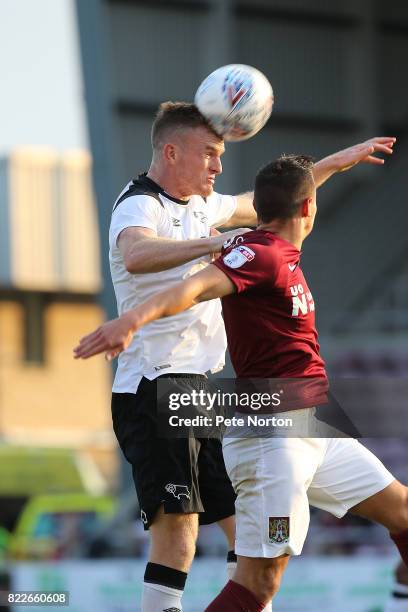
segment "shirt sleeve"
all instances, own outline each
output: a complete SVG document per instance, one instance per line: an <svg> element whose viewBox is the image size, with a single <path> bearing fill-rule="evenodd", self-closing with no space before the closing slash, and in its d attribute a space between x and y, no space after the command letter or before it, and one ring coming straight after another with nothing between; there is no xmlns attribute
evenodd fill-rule
<svg viewBox="0 0 408 612"><path fill-rule="evenodd" d="M127 198L121 202L113 212L110 229L111 242L116 245L119 234L125 229L129 227L142 227L150 229L157 233L162 211L160 204L155 198L145 195L135 195Z"/></svg>
<svg viewBox="0 0 408 612"><path fill-rule="evenodd" d="M235 212L237 207L237 199L235 196L227 195L223 195L213 192L207 199L207 203L209 214L210 227L215 227L220 226L227 222L231 218Z"/></svg>
<svg viewBox="0 0 408 612"><path fill-rule="evenodd" d="M233 246L222 253L220 257L212 263L227 275L234 284L238 294L245 291L260 284L269 283L273 284L278 274L280 263L280 257L276 250L273 246L269 246L253 243L246 243Z"/></svg>

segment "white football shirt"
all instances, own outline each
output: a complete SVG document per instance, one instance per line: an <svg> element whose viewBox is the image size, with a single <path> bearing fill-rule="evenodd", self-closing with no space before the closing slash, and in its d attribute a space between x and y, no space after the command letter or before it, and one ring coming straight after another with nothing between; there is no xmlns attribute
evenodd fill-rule
<svg viewBox="0 0 408 612"><path fill-rule="evenodd" d="M214 193L206 199L194 194L187 203L167 195L152 181L141 175L141 182L146 184L146 193L140 193L121 199L133 184L129 183L119 196L113 211L109 235L111 272L119 315L136 306L156 293L177 283L204 268L210 261L210 256L204 256L171 269L156 273L132 274L126 270L117 242L119 234L126 228L134 226L148 228L156 232L157 236L181 240L204 238L210 236L210 228L222 225L233 215L237 204L235 197ZM140 381L143 376L151 380L165 373L195 373L202 374L209 370L215 372L223 368L226 348L226 339L219 299L199 304L177 315L152 322L137 332L127 350L120 354L112 391L119 393L136 393ZM148 195L156 186L158 194Z"/></svg>

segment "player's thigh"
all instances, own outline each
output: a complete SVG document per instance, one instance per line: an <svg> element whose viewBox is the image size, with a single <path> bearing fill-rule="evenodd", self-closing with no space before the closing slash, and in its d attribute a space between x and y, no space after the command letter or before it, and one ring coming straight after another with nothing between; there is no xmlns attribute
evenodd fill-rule
<svg viewBox="0 0 408 612"><path fill-rule="evenodd" d="M247 557L272 558L285 554L294 555L300 554L306 536L309 523L309 510L307 490L322 457L323 442L319 439L301 438L247 438L224 440L224 454L227 470L237 494L236 509L236 554Z"/></svg>
<svg viewBox="0 0 408 612"><path fill-rule="evenodd" d="M327 440L327 449L323 460L314 477L308 492L310 504L314 506L325 510L340 518L353 507L389 486L394 480L393 476L373 453L356 440L349 438L333 438Z"/></svg>
<svg viewBox="0 0 408 612"><path fill-rule="evenodd" d="M151 444L151 440L157 436L157 426L152 404L155 396L152 383L143 378L136 393L112 393L111 405L113 428L120 447L127 461L132 465L140 461L139 451L140 447L148 445L150 450ZM151 415L149 407L151 407Z"/></svg>
<svg viewBox="0 0 408 612"><path fill-rule="evenodd" d="M156 390L155 381L147 381L143 379L136 394L114 394L112 404L112 413L115 432L124 455L131 465L137 494L141 510L141 517L146 529L151 525L160 507L163 506L164 512L170 514L197 513L203 511L198 488L198 458L201 442L192 438L160 438L158 434L158 422L156 406Z"/></svg>
<svg viewBox="0 0 408 612"><path fill-rule="evenodd" d="M379 523L383 525L393 533L397 533L408 529L408 488L395 480L381 491L369 497L351 508L350 512Z"/></svg>

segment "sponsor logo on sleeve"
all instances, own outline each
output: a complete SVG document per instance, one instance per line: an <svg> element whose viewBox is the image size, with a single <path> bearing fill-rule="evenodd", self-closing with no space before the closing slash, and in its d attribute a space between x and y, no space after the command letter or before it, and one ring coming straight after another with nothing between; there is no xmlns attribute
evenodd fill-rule
<svg viewBox="0 0 408 612"><path fill-rule="evenodd" d="M243 245L239 245L231 250L228 254L223 257L223 261L225 265L231 268L238 268L255 258L255 252L248 247Z"/></svg>
<svg viewBox="0 0 408 612"><path fill-rule="evenodd" d="M226 249L227 249L235 243L236 246L244 241L244 236L240 235L238 236L232 237L226 240L223 244L223 248Z"/></svg>

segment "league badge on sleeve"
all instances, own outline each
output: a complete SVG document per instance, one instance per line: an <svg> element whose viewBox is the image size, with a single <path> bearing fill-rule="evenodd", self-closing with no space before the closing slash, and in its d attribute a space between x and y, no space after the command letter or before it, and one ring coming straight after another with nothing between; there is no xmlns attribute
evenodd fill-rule
<svg viewBox="0 0 408 612"><path fill-rule="evenodd" d="M285 543L289 543L289 517L269 517L269 542L278 544Z"/></svg>
<svg viewBox="0 0 408 612"><path fill-rule="evenodd" d="M228 254L223 257L223 261L225 265L231 268L238 268L255 258L255 252L247 246L241 245L232 249Z"/></svg>

